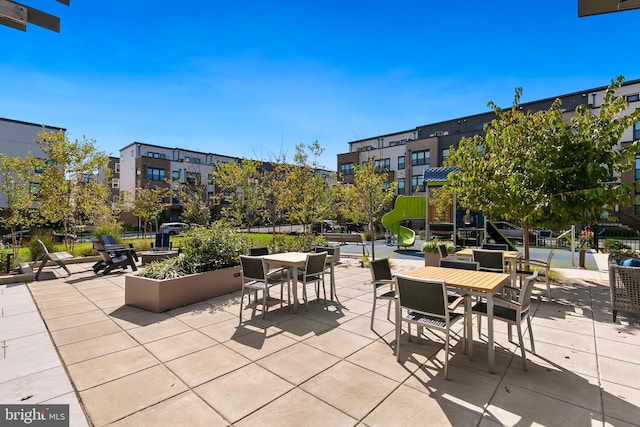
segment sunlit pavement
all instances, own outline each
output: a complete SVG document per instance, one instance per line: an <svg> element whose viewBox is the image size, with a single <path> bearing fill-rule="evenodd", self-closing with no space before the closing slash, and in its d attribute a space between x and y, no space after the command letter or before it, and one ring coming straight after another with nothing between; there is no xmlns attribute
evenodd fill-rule
<svg viewBox="0 0 640 427"><path fill-rule="evenodd" d="M369 426L412 425L640 425L640 318L622 313L612 323L605 257L593 253L594 269L555 268L564 278L552 285L552 303L543 296L543 283L535 287L533 328L537 354L527 353L528 371L523 370L518 348L507 340L506 325L496 321L496 373L487 373L486 335L475 336L474 359L470 361L455 338L448 381L443 379L443 343L441 337L427 331L420 343L408 342L406 332L401 339L401 361L396 363L394 325L387 317L387 306L381 303L377 312L373 332L370 328L371 294L369 269L359 267L359 257L347 255L363 250L355 244L342 246L343 262L336 267L337 293L341 303L317 301L311 286L309 310L294 314L274 302L263 321L260 306L253 317L251 305L243 312L243 322L239 324L239 293L232 294L156 315L124 305L124 273L96 276L88 264L71 264L72 276L59 278L59 269L47 269L51 280L0 286L0 403L69 403L72 426L95 425L139 426L144 425L365 425ZM381 244L376 247L376 257L391 255L394 273L423 265L423 256Z"/></svg>

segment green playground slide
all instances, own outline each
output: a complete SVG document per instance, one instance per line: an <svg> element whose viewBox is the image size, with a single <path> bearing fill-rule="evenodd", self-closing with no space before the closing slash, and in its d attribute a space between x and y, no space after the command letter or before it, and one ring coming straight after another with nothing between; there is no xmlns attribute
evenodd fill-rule
<svg viewBox="0 0 640 427"><path fill-rule="evenodd" d="M424 219L426 211L426 201L425 196L405 196L401 195L396 198L394 209L386 214L382 218L382 225L389 231L397 235L397 244L398 248L403 247L410 247L414 245L415 241L415 232L411 229L400 225L401 221L407 219Z"/></svg>

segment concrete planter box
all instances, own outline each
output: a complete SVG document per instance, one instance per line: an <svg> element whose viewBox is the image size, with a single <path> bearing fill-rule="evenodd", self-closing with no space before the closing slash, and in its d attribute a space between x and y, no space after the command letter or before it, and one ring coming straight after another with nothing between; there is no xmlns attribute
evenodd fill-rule
<svg viewBox="0 0 640 427"><path fill-rule="evenodd" d="M135 274L126 274L125 279L125 304L157 313L237 291L241 290L241 283L240 266L226 268L172 279L160 280L141 277Z"/></svg>
<svg viewBox="0 0 640 427"><path fill-rule="evenodd" d="M438 253L426 253L425 251L424 256L425 262L425 266L439 266L440 254Z"/></svg>

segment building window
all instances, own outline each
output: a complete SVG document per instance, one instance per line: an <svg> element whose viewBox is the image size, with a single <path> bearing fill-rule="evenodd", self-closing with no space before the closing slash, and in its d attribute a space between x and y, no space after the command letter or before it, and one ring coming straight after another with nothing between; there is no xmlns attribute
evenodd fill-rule
<svg viewBox="0 0 640 427"><path fill-rule="evenodd" d="M210 185L214 185L215 183L215 179L213 171L208 174L208 184Z"/></svg>
<svg viewBox="0 0 640 427"><path fill-rule="evenodd" d="M631 95L627 95L626 99L628 103L629 102L633 102L638 101L640 100L640 94L633 94Z"/></svg>
<svg viewBox="0 0 640 427"><path fill-rule="evenodd" d="M640 192L636 192L635 195L634 211L635 215L640 215Z"/></svg>
<svg viewBox="0 0 640 427"><path fill-rule="evenodd" d="M150 168L147 168L147 179L151 181L164 181L165 177L165 173L164 169L152 168L148 167Z"/></svg>
<svg viewBox="0 0 640 427"><path fill-rule="evenodd" d="M412 166L427 165L431 164L430 163L430 151L428 150L423 150L425 151L421 151L413 152L411 155Z"/></svg>
<svg viewBox="0 0 640 427"><path fill-rule="evenodd" d="M441 153L442 164L444 164L448 158L450 153L450 149L448 148L444 149L443 149Z"/></svg>
<svg viewBox="0 0 640 427"><path fill-rule="evenodd" d="M398 180L397 191L397 195L404 195L405 193L405 179L403 178L399 179Z"/></svg>
<svg viewBox="0 0 640 427"><path fill-rule="evenodd" d="M635 158L635 180L640 180L640 155L637 154Z"/></svg>
<svg viewBox="0 0 640 427"><path fill-rule="evenodd" d="M640 122L639 122L634 125L633 138L635 140L639 140L640 138Z"/></svg>
<svg viewBox="0 0 640 427"><path fill-rule="evenodd" d="M180 178L180 171L178 170L174 171L172 171L172 181L178 181Z"/></svg>
<svg viewBox="0 0 640 427"><path fill-rule="evenodd" d="M350 163L344 163L340 165L340 171L341 175L353 175L354 173L354 165L351 161Z"/></svg>
<svg viewBox="0 0 640 427"><path fill-rule="evenodd" d="M112 188L119 188L120 180L118 179L112 179Z"/></svg>
<svg viewBox="0 0 640 427"><path fill-rule="evenodd" d="M120 173L120 163L115 163L114 166L114 172L116 173Z"/></svg>
<svg viewBox="0 0 640 427"><path fill-rule="evenodd" d="M404 170L405 168L405 156L398 156L397 167L398 170Z"/></svg>
<svg viewBox="0 0 640 427"><path fill-rule="evenodd" d="M374 169L376 172L389 171L390 169L390 159L388 158L386 159L378 159L374 160Z"/></svg>
<svg viewBox="0 0 640 427"><path fill-rule="evenodd" d="M200 158L186 157L185 157L184 161L188 163L201 164L201 160Z"/></svg>
<svg viewBox="0 0 640 427"><path fill-rule="evenodd" d="M39 192L39 183L31 182L30 185L30 192L35 195L37 195Z"/></svg>
<svg viewBox="0 0 640 427"><path fill-rule="evenodd" d="M147 157L161 159L165 159L166 157L166 155L162 153L156 152L147 152Z"/></svg>
<svg viewBox="0 0 640 427"><path fill-rule="evenodd" d="M412 194L415 193L424 191L424 187L423 183L424 179L423 175L414 175L413 177L412 175L411 190Z"/></svg>
<svg viewBox="0 0 640 427"><path fill-rule="evenodd" d="M194 172L186 172L186 174L185 178L187 183L192 185L198 183L200 183L201 179L200 177L200 173Z"/></svg>

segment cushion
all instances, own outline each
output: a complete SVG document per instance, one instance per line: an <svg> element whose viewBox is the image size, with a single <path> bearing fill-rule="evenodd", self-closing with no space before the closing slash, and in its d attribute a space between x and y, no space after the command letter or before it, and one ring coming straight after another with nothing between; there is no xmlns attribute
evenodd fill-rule
<svg viewBox="0 0 640 427"><path fill-rule="evenodd" d="M620 263L621 266L634 267L640 267L640 258L624 258Z"/></svg>

